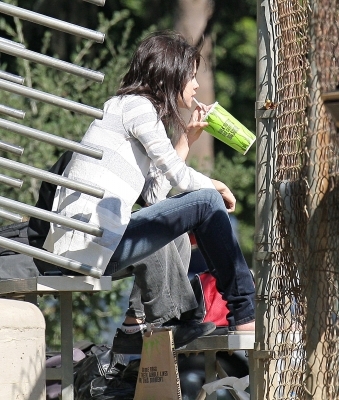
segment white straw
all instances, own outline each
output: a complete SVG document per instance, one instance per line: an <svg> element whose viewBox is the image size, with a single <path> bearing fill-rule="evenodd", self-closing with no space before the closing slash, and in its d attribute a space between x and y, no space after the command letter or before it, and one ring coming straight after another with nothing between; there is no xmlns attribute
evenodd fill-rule
<svg viewBox="0 0 339 400"><path fill-rule="evenodd" d="M201 108L202 108L201 104L199 103L195 97L193 97L194 102Z"/></svg>

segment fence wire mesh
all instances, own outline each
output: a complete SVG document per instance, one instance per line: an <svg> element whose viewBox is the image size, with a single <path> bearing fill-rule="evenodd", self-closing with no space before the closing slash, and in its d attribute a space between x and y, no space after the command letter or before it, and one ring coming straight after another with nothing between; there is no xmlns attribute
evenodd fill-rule
<svg viewBox="0 0 339 400"><path fill-rule="evenodd" d="M338 132L332 117L326 108L322 95L339 89L339 0L272 0L268 3L273 46L273 51L267 58L275 60L274 80L276 97L274 101L276 109L274 129L271 133L273 145L273 160L267 160L271 167L273 202L271 211L273 218L269 234L272 247L266 291L267 295L265 346L270 355L262 364L264 371L264 394L266 399L339 399L339 194L339 159Z"/></svg>

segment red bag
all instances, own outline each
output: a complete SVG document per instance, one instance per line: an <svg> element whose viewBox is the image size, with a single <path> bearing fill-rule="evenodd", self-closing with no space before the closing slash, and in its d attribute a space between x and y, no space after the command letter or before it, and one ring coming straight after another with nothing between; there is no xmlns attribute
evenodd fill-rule
<svg viewBox="0 0 339 400"><path fill-rule="evenodd" d="M195 275L193 279L191 279L191 284L199 306L194 311L194 316L190 317L203 322L211 322L215 323L217 327L224 327L228 325L227 315L229 311L227 307L227 301L223 300L221 294L217 289L215 277L208 271L206 271Z"/></svg>

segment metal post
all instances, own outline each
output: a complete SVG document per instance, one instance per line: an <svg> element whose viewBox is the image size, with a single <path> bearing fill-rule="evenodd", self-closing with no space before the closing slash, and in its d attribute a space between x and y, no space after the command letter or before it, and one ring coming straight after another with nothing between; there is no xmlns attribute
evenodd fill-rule
<svg viewBox="0 0 339 400"><path fill-rule="evenodd" d="M62 389L62 400L74 400L73 379L73 331L72 308L72 292L68 292L60 292L60 310L61 332L61 367L62 383L61 381Z"/></svg>
<svg viewBox="0 0 339 400"><path fill-rule="evenodd" d="M274 100L275 95L274 68L275 64L272 39L274 35L270 21L270 13L269 0L258 0L257 7L258 42L257 47L258 51L257 58L257 105L256 109L257 127L256 172L256 181L255 250L254 265L256 285L256 341L253 355L254 359L252 366L254 365L253 378L251 382L254 387L250 387L252 400L261 400L265 398L265 354L268 353L265 334L267 335L268 329L267 313L268 303L267 285L270 268L270 259L272 252L271 236L273 192L272 188L273 164L273 133L274 122L272 118L275 114L264 109L265 100Z"/></svg>
<svg viewBox="0 0 339 400"><path fill-rule="evenodd" d="M333 284L330 280L327 272L328 242L324 239L328 238L328 222L325 216L328 205L326 199L330 190L329 179L329 171L328 148L330 140L330 128L325 125L326 118L324 105L321 100L321 93L316 60L318 56L316 43L319 23L314 16L319 14L319 2L311 0L309 6L311 12L309 28L310 45L308 55L310 66L310 71L308 85L309 92L307 149L310 160L307 173L308 184L307 208L309 219L307 230L307 240L309 247L309 253L313 257L307 257L307 270L308 284L306 288L307 311L306 322L306 335L305 348L307 357L306 382L307 393L306 398L310 400L322 400L326 391L326 382L328 371L328 354L332 351L326 338L329 315L334 312L329 310L329 298Z"/></svg>
<svg viewBox="0 0 339 400"><path fill-rule="evenodd" d="M205 382L207 383L214 382L216 379L216 351L214 350L208 350L204 352L205 368ZM206 396L206 400L217 400L217 394L218 393L214 392L209 395Z"/></svg>

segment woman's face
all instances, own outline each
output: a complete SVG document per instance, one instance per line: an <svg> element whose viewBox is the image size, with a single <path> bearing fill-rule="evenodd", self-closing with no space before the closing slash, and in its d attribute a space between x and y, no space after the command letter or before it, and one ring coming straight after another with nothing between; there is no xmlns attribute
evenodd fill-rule
<svg viewBox="0 0 339 400"><path fill-rule="evenodd" d="M196 79L197 68L196 67L196 61L194 64L194 68L193 73L191 78L187 83L183 92L183 100L179 94L178 104L179 108L191 108L193 100L194 95L195 97L196 91L199 87L199 85Z"/></svg>

